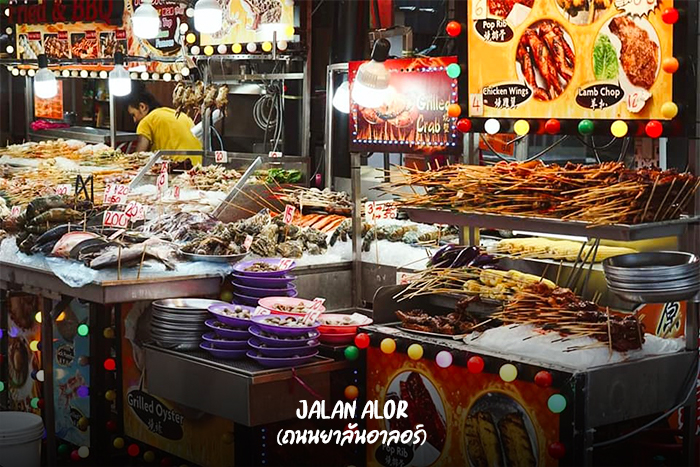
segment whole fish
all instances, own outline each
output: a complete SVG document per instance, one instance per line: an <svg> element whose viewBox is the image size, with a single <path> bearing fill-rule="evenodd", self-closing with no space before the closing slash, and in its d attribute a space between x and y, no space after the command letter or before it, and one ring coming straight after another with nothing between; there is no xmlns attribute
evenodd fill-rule
<svg viewBox="0 0 700 467"><path fill-rule="evenodd" d="M113 245L119 246L118 242L112 242L106 238L100 236L93 238L88 238L75 245L70 251L69 256L70 258L78 260L81 254L91 252L103 250Z"/></svg>
<svg viewBox="0 0 700 467"><path fill-rule="evenodd" d="M72 249L78 244L88 239L95 238L100 235L90 232L76 231L74 232L70 232L62 236L56 244L51 252L52 257L53 256L68 258Z"/></svg>
<svg viewBox="0 0 700 467"><path fill-rule="evenodd" d="M82 230L81 224L63 224L52 228L44 233L37 239L35 244L32 248L32 253L36 253L41 252L46 254L52 250L56 242L64 235L70 231L75 231Z"/></svg>
<svg viewBox="0 0 700 467"><path fill-rule="evenodd" d="M171 270L175 268L173 260L175 254L173 246L154 237L140 244L134 245L127 248L122 248L120 253L119 248L111 248L105 251L99 256L95 258L90 262L89 267L96 269L102 269L112 267L117 267L120 262L122 267L128 266L140 263L145 248L145 257L155 259L163 263L167 269Z"/></svg>

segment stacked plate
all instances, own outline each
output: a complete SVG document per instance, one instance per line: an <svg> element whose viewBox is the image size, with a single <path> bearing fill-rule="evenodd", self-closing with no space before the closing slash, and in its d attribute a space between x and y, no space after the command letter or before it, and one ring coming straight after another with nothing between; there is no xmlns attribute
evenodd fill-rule
<svg viewBox="0 0 700 467"><path fill-rule="evenodd" d="M282 259L278 258L264 258L240 262L234 266L233 279L235 302L251 306L257 306L259 298L274 296L297 297L297 291L292 282L297 278L288 274L295 266L294 262L284 268L280 266Z"/></svg>
<svg viewBox="0 0 700 467"><path fill-rule="evenodd" d="M270 368L294 367L310 362L318 353L317 348L319 344L317 339L320 334L317 328L321 325L318 321L310 325L305 325L302 321L303 317L275 315L264 315L252 317L253 324L250 328L251 338L248 342L252 350L246 354L261 365Z"/></svg>
<svg viewBox="0 0 700 467"><path fill-rule="evenodd" d="M318 329L321 334L319 338L320 342L327 345L349 345L353 342L360 326L366 326L372 324L373 320L359 313L350 314L332 313L323 314L318 318L321 325Z"/></svg>
<svg viewBox="0 0 700 467"><path fill-rule="evenodd" d="M603 264L606 280L610 290L624 300L639 303L662 303L692 299L700 290L700 262L695 255L683 252L645 252L616 256L605 260Z"/></svg>
<svg viewBox="0 0 700 467"><path fill-rule="evenodd" d="M314 305L313 301L304 299L287 297L272 296L259 299L259 306L268 310L273 314L281 314L295 316L303 316L309 312ZM324 306L320 305L318 310L322 313L326 311Z"/></svg>
<svg viewBox="0 0 700 467"><path fill-rule="evenodd" d="M249 328L252 323L250 319L255 308L240 305L222 304L211 305L208 310L216 318L205 321L205 325L212 331L206 333L201 336L203 341L199 346L215 357L225 359L243 359L249 349L248 342L250 337Z"/></svg>
<svg viewBox="0 0 700 467"><path fill-rule="evenodd" d="M208 317L207 309L211 305L224 303L219 301L203 299L169 299L152 302L151 337L160 347L179 350L189 350L197 348L201 340L201 333L207 330L205 321Z"/></svg>

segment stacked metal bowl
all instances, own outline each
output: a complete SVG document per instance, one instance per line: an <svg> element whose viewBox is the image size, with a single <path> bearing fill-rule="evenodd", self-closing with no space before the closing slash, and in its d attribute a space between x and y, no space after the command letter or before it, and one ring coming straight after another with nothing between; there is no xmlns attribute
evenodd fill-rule
<svg viewBox="0 0 700 467"><path fill-rule="evenodd" d="M607 283L610 290L622 299L637 303L664 303L672 301L689 300L696 296L700 290L700 262L695 255L683 252L661 251L629 254L612 257L605 260L603 266Z"/></svg>
<svg viewBox="0 0 700 467"><path fill-rule="evenodd" d="M221 304L222 302L213 300L201 299L169 299L152 302L151 337L156 344L162 347L177 350L190 350L198 348L201 341L201 335L208 329L204 322L208 317L208 306L215 304Z"/></svg>

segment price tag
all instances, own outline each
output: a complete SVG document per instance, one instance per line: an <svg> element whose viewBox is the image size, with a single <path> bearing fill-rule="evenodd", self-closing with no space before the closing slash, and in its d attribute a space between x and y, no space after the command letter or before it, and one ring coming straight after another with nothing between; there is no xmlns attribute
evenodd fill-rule
<svg viewBox="0 0 700 467"><path fill-rule="evenodd" d="M226 163L228 162L228 158L227 153L226 151L215 151L215 163Z"/></svg>
<svg viewBox="0 0 700 467"><path fill-rule="evenodd" d="M393 201L386 201L382 202L378 201L365 202L365 218L366 222L373 222L382 219L395 219L398 213L398 209L396 205Z"/></svg>
<svg viewBox="0 0 700 467"><path fill-rule="evenodd" d="M282 152L271 151L268 153L268 157L273 158L280 158L284 155L283 154Z"/></svg>
<svg viewBox="0 0 700 467"><path fill-rule="evenodd" d="M476 94L470 94L469 100L470 112L470 116L483 116L484 106L483 100L483 96L480 92Z"/></svg>
<svg viewBox="0 0 700 467"><path fill-rule="evenodd" d="M318 297L313 300L313 304L309 307L314 310L319 309L322 307L325 300L326 299Z"/></svg>
<svg viewBox="0 0 700 467"><path fill-rule="evenodd" d="M167 173L169 172L168 167L169 167L169 163L167 161L163 161L162 160L160 173Z"/></svg>
<svg viewBox="0 0 700 467"><path fill-rule="evenodd" d="M60 184L56 186L55 190L55 194L60 195L68 195L72 194L73 185L69 184Z"/></svg>
<svg viewBox="0 0 700 467"><path fill-rule="evenodd" d="M11 210L10 217L15 218L19 217L21 214L21 210L20 206L16 205L11 208Z"/></svg>
<svg viewBox="0 0 700 467"><path fill-rule="evenodd" d="M105 189L104 198L103 200L104 204L113 204L122 205L127 204L127 197L130 191L130 187L128 185L118 184L107 184Z"/></svg>
<svg viewBox="0 0 700 467"><path fill-rule="evenodd" d="M290 268L294 262L294 260L289 258L285 258L280 261L278 270L285 270Z"/></svg>
<svg viewBox="0 0 700 467"><path fill-rule="evenodd" d="M294 216L295 211L295 207L292 205L286 205L283 219L285 224L291 224Z"/></svg>
<svg viewBox="0 0 700 467"><path fill-rule="evenodd" d="M251 315L252 316L259 316L268 315L271 313L270 310L264 308L260 306L257 306Z"/></svg>
<svg viewBox="0 0 700 467"><path fill-rule="evenodd" d="M124 229L120 229L118 230L110 236L107 238L110 240L114 240L127 231Z"/></svg>
<svg viewBox="0 0 700 467"><path fill-rule="evenodd" d="M181 193L181 189L179 186L175 186L172 190L172 197L179 200L180 198Z"/></svg>
<svg viewBox="0 0 700 467"><path fill-rule="evenodd" d="M487 0L474 0L472 3L472 19L476 20L483 19L487 18Z"/></svg>
<svg viewBox="0 0 700 467"><path fill-rule="evenodd" d="M157 191L160 197L164 196L164 195L168 188L168 175L167 171L165 172L161 172L158 176L156 182Z"/></svg>
<svg viewBox="0 0 700 467"><path fill-rule="evenodd" d="M638 113L645 107L646 103L652 94L645 90L641 90L630 94L626 95L626 102L628 110L632 113Z"/></svg>
<svg viewBox="0 0 700 467"><path fill-rule="evenodd" d="M311 308L309 312L307 312L302 320L302 323L308 325L312 325L318 318L322 313L322 312L320 308L316 309Z"/></svg>
<svg viewBox="0 0 700 467"><path fill-rule="evenodd" d="M418 273L396 272L396 285L405 285L411 283L417 279L422 275Z"/></svg>
<svg viewBox="0 0 700 467"><path fill-rule="evenodd" d="M132 222L133 221L145 220L146 209L145 206L140 203L132 201L127 204L125 211L126 214Z"/></svg>
<svg viewBox="0 0 700 467"><path fill-rule="evenodd" d="M396 218L398 214L398 209L396 204L392 202L387 202L389 203L384 204L384 207L382 211L382 218L385 219L396 219Z"/></svg>
<svg viewBox="0 0 700 467"><path fill-rule="evenodd" d="M254 238L250 235L247 235L243 244L243 245L246 250L246 251L250 250L250 245L251 247Z"/></svg>
<svg viewBox="0 0 700 467"><path fill-rule="evenodd" d="M375 206L375 202L371 201L369 201L365 203L365 221L369 223L370 221L371 223L374 218Z"/></svg>
<svg viewBox="0 0 700 467"><path fill-rule="evenodd" d="M105 211L103 214L103 225L107 227L112 227L125 228L128 226L129 218L125 212L111 211Z"/></svg>

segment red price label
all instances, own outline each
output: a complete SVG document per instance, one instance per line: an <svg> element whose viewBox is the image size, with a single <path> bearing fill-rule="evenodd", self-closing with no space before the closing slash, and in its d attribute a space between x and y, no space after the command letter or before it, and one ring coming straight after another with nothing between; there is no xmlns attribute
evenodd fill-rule
<svg viewBox="0 0 700 467"><path fill-rule="evenodd" d="M103 225L107 227L125 228L128 226L129 218L125 212L111 211L107 211L103 213Z"/></svg>
<svg viewBox="0 0 700 467"><path fill-rule="evenodd" d="M283 219L285 224L291 224L294 216L295 211L295 207L292 205L286 205Z"/></svg>
<svg viewBox="0 0 700 467"><path fill-rule="evenodd" d="M58 31L58 39L61 40L67 40L68 38L68 32L66 31Z"/></svg>
<svg viewBox="0 0 700 467"><path fill-rule="evenodd" d="M225 151L215 151L215 162L218 163L227 163L228 161L227 152Z"/></svg>
<svg viewBox="0 0 700 467"><path fill-rule="evenodd" d="M311 309L316 310L320 310L322 307L326 299L318 297L314 299L312 304L310 307Z"/></svg>
<svg viewBox="0 0 700 467"><path fill-rule="evenodd" d="M11 208L11 212L10 217L15 218L19 217L21 214L21 207L16 205Z"/></svg>
<svg viewBox="0 0 700 467"><path fill-rule="evenodd" d="M105 190L103 204L116 204L120 205L127 204L127 197L130 191L129 185L117 184L107 184Z"/></svg>
<svg viewBox="0 0 700 467"><path fill-rule="evenodd" d="M39 32L29 32L28 35L27 34L29 40L31 40L36 41L41 40L41 33Z"/></svg>
<svg viewBox="0 0 700 467"><path fill-rule="evenodd" d="M71 194L72 186L71 184L58 184L55 189L55 193L58 195L67 195Z"/></svg>
<svg viewBox="0 0 700 467"><path fill-rule="evenodd" d="M322 312L320 308L311 308L309 312L307 312L302 320L302 324L308 325L312 325L318 318L320 316Z"/></svg>
<svg viewBox="0 0 700 467"><path fill-rule="evenodd" d="M126 40L126 31L121 29L116 31L116 36L117 40Z"/></svg>
<svg viewBox="0 0 700 467"><path fill-rule="evenodd" d="M249 235L247 235L243 244L243 245L247 252L249 250L251 245L252 245L253 240L253 236Z"/></svg>
<svg viewBox="0 0 700 467"><path fill-rule="evenodd" d="M378 201L365 202L365 218L366 222L373 222L382 219L394 219L397 217L398 211L396 204L391 201L380 202Z"/></svg>
<svg viewBox="0 0 700 467"><path fill-rule="evenodd" d="M145 220L146 208L140 203L133 201L128 203L126 207L125 212L127 216L132 221Z"/></svg>
<svg viewBox="0 0 700 467"><path fill-rule="evenodd" d="M168 167L169 163L166 161L162 161L161 166L160 173L168 173Z"/></svg>
<svg viewBox="0 0 700 467"><path fill-rule="evenodd" d="M158 193L161 197L162 197L167 190L168 188L168 173L166 172L161 172L158 176L156 181L156 185Z"/></svg>
<svg viewBox="0 0 700 467"><path fill-rule="evenodd" d="M271 151L268 153L268 157L273 158L279 158L283 157L283 152Z"/></svg>
<svg viewBox="0 0 700 467"><path fill-rule="evenodd" d="M92 30L93 31L86 31L85 34L85 38L89 40L93 40L96 39L96 31Z"/></svg>
<svg viewBox="0 0 700 467"><path fill-rule="evenodd" d="M178 199L180 199L181 191L180 187L179 186L175 186L177 187L174 187L172 192L173 198Z"/></svg>
<svg viewBox="0 0 700 467"><path fill-rule="evenodd" d="M252 316L257 316L268 315L271 313L270 310L264 308L258 305L251 315Z"/></svg>
<svg viewBox="0 0 700 467"><path fill-rule="evenodd" d="M285 258L280 261L279 265L278 270L285 270L290 268L294 262L294 260L289 258Z"/></svg>

